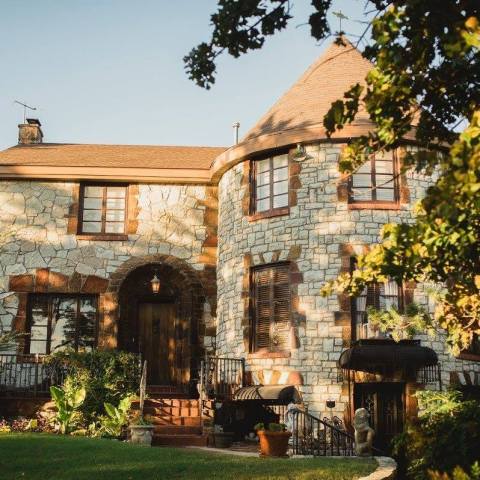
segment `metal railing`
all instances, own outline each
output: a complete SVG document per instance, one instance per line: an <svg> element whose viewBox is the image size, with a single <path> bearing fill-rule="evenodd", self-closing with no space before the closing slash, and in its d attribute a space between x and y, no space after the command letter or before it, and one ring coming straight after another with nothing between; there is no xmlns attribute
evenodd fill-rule
<svg viewBox="0 0 480 480"><path fill-rule="evenodd" d="M50 395L50 386L62 384L67 372L65 368L45 362L46 356L37 354L0 354L0 395L18 396L41 397Z"/></svg>
<svg viewBox="0 0 480 480"><path fill-rule="evenodd" d="M353 436L347 432L333 425L325 420L321 420L301 410L296 410L291 412L292 418L292 448L293 454L301 455L324 456L355 456Z"/></svg>
<svg viewBox="0 0 480 480"><path fill-rule="evenodd" d="M207 357L201 362L200 383L200 389L204 399L231 399L236 390L244 386L245 378L245 360L241 359L221 357Z"/></svg>

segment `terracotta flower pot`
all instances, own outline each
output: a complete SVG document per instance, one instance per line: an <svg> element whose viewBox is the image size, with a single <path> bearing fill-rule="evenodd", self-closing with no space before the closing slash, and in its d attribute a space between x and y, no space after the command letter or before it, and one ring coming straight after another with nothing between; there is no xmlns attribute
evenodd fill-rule
<svg viewBox="0 0 480 480"><path fill-rule="evenodd" d="M279 457L287 457L288 443L289 439L292 435L291 432L285 431L271 431L259 430L257 432L260 442L260 456Z"/></svg>

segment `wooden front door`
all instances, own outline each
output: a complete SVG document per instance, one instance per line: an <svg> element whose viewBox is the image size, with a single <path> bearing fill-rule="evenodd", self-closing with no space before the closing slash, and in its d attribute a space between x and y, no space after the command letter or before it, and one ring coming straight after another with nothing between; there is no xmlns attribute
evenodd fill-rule
<svg viewBox="0 0 480 480"><path fill-rule="evenodd" d="M139 304L138 312L139 330L139 346L143 359L147 361L147 382L151 385L174 385L177 379L176 368L176 360L175 356L176 348L176 326L175 305L172 303L152 303L147 302Z"/></svg>
<svg viewBox="0 0 480 480"><path fill-rule="evenodd" d="M354 389L354 401L355 409L364 407L370 412L370 425L375 431L374 446L389 453L392 438L403 431L405 414L404 399L405 385L401 383L356 383Z"/></svg>

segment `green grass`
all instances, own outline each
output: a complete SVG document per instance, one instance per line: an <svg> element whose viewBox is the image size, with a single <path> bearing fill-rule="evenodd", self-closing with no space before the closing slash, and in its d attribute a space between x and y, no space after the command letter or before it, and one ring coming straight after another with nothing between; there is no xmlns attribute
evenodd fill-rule
<svg viewBox="0 0 480 480"><path fill-rule="evenodd" d="M224 479L245 480L249 479L266 480L350 480L372 473L377 463L372 459L343 459L327 458L305 459L264 459L252 457L244 457L185 449L163 448L148 448L110 440L95 439L41 434L2 434L0 438L0 479L5 480L21 479L30 480L114 480L158 480L182 479L201 480Z"/></svg>

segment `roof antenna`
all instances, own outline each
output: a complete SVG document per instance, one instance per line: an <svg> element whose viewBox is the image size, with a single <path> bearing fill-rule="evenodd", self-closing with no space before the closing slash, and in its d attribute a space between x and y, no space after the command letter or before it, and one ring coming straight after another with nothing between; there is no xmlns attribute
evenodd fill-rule
<svg viewBox="0 0 480 480"><path fill-rule="evenodd" d="M234 145L237 145L239 141L239 131L240 123L237 121L232 124L232 126L234 130Z"/></svg>
<svg viewBox="0 0 480 480"><path fill-rule="evenodd" d="M14 103L18 104L22 106L23 106L24 111L23 120L24 125L26 122L26 116L27 108L33 111L35 111L38 109L35 107L29 106L28 104L15 100L14 99Z"/></svg>
<svg viewBox="0 0 480 480"><path fill-rule="evenodd" d="M342 32L342 20L347 20L350 18L345 15L344 15L342 11L339 10L338 12L333 12L331 13L339 19L339 31Z"/></svg>

